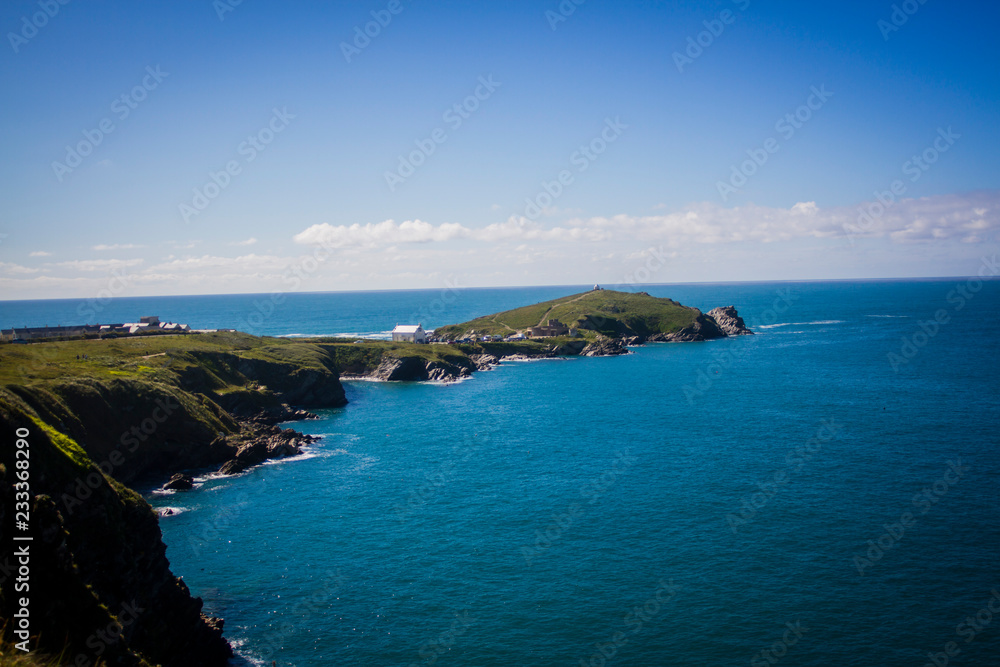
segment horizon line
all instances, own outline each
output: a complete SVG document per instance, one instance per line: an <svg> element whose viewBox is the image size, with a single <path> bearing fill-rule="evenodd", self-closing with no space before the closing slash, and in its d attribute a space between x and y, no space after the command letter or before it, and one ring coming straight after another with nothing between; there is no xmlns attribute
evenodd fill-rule
<svg viewBox="0 0 1000 667"><path fill-rule="evenodd" d="M453 291L552 288L562 287L575 288L586 285L582 283L574 284L560 283L556 284L513 285L486 286L405 288L354 290L281 291L259 292L236 292L197 294L140 295L108 297L110 301L137 299L190 298L236 296L263 296L275 294L294 294L307 295L330 294L368 294L395 292L422 292L446 290ZM931 282L967 279L971 276L959 276L886 277L866 278L826 278L725 281L702 281L647 283L637 283L626 286L642 292L641 288L670 286L751 285L782 283L830 283ZM85 301L95 297L43 297L31 299L8 299L0 300L0 304L46 301ZM976 276L979 280L988 281L998 280L999 276ZM633 291L624 289L614 290L610 287L603 287L601 282L593 283L611 291Z"/></svg>

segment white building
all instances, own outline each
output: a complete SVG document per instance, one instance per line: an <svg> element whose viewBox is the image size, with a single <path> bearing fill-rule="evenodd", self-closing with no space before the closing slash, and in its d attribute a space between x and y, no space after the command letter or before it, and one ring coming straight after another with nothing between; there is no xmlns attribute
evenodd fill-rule
<svg viewBox="0 0 1000 667"><path fill-rule="evenodd" d="M402 342L427 343L426 333L422 328L421 324L413 325L397 325L392 332L392 342Z"/></svg>

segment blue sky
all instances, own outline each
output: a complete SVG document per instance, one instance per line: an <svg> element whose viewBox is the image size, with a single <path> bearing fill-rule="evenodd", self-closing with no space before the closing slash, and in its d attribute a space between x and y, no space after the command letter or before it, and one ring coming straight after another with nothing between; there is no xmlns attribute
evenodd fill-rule
<svg viewBox="0 0 1000 667"><path fill-rule="evenodd" d="M792 3L747 0L708 2L424 2L240 2L21 2L0 4L0 81L5 99L0 108L0 287L4 298L90 297L122 274L120 296L287 290L289 271L301 276L295 288L308 291L463 286L971 275L997 249L1000 224L997 25L1000 9L987 3L893 2ZM77 163L66 147L89 153ZM375 37L354 41L367 28Z"/></svg>

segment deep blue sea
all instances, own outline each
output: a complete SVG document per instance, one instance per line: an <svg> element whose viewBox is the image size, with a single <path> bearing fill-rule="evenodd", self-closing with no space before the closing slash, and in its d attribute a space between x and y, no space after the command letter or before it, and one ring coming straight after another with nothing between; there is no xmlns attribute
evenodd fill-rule
<svg viewBox="0 0 1000 667"><path fill-rule="evenodd" d="M701 343L653 344L621 357L509 363L456 384L345 382L349 404L293 427L324 437L307 454L226 478L207 477L195 491L146 495L153 505L184 510L160 521L172 568L205 603L206 612L226 618L225 632L246 665L631 665L1000 666L1000 283L956 280L645 286L646 291L706 310L733 303L758 335ZM272 335L360 334L379 337L399 322L422 321L427 328L579 291L584 287L286 295L277 305L269 295L124 299L111 302L89 321L130 321L151 313L200 328L237 328ZM80 323L80 301L0 303L0 326Z"/></svg>

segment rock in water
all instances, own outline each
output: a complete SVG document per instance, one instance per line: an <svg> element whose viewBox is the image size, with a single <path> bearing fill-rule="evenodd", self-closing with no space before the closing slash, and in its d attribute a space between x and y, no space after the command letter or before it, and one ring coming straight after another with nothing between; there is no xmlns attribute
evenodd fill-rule
<svg viewBox="0 0 1000 667"><path fill-rule="evenodd" d="M590 357L597 356L612 356L626 354L630 353L625 347L622 339L618 338L606 338L602 337L597 340L587 345L580 351L580 356L586 356Z"/></svg>
<svg viewBox="0 0 1000 667"><path fill-rule="evenodd" d="M193 488L194 484L193 479L191 476L181 473L177 473L172 476L168 482L164 484L163 489L168 490L187 490Z"/></svg>
<svg viewBox="0 0 1000 667"><path fill-rule="evenodd" d="M747 335L754 335L752 331L746 327L743 318L739 316L735 307L731 305L729 306L715 308L708 312L707 316L713 319L721 330L728 336Z"/></svg>

